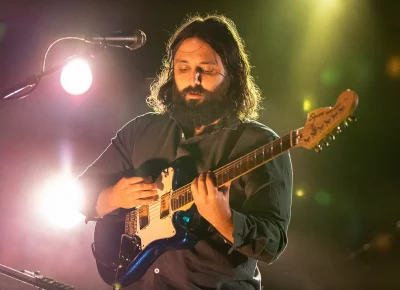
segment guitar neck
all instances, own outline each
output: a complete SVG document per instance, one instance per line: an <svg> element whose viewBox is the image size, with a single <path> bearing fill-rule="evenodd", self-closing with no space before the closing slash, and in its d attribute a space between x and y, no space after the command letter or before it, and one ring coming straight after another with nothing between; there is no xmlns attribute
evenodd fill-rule
<svg viewBox="0 0 400 290"><path fill-rule="evenodd" d="M245 174L266 163L289 150L297 146L297 141L299 137L298 130L295 130L284 136L258 148L235 160L213 171L216 177L217 188L240 177ZM190 184L188 184L176 190L175 190L171 197L171 202L172 210L175 211L183 207L189 203L193 202L193 198Z"/></svg>

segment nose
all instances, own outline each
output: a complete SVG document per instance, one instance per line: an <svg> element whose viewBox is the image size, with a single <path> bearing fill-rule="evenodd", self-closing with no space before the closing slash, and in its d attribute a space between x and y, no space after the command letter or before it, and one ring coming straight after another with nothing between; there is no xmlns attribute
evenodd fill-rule
<svg viewBox="0 0 400 290"><path fill-rule="evenodd" d="M197 70L193 72L195 73L193 74L192 74L191 78L191 82L193 86L200 85L201 83L201 73Z"/></svg>

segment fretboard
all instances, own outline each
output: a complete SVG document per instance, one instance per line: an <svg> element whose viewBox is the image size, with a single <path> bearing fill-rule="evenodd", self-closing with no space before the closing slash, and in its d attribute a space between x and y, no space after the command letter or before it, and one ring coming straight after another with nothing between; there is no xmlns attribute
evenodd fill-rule
<svg viewBox="0 0 400 290"><path fill-rule="evenodd" d="M214 171L217 188L240 177L245 174L266 163L289 150L297 145L298 131L292 131L291 133L281 138L275 140L254 150L243 156L215 170ZM193 197L191 193L191 185L188 184L176 190L175 190L171 197L171 206L173 211L177 210L180 208L193 201Z"/></svg>

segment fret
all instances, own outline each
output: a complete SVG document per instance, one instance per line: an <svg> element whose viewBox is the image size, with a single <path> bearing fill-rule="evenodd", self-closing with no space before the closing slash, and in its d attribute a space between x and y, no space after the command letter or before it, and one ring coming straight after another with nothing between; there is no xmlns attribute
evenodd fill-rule
<svg viewBox="0 0 400 290"><path fill-rule="evenodd" d="M229 166L227 170L228 170L228 175L229 179L233 179L235 177L234 172L234 168L235 167Z"/></svg>
<svg viewBox="0 0 400 290"><path fill-rule="evenodd" d="M188 192L189 200L188 198L189 202L193 201L193 197L191 193L191 190L186 191Z"/></svg>
<svg viewBox="0 0 400 290"><path fill-rule="evenodd" d="M258 165L262 163L262 160L261 155L259 152L258 154L256 150L255 153L255 158L256 162L254 162Z"/></svg>
<svg viewBox="0 0 400 290"><path fill-rule="evenodd" d="M289 137L290 141L289 148L293 146L293 136L294 138L293 134L294 136L294 131L290 132L290 139Z"/></svg>
<svg viewBox="0 0 400 290"><path fill-rule="evenodd" d="M279 154L280 153L279 150L280 149L278 145L277 147L276 141L272 142L276 144L271 145L273 146L273 156L275 156ZM277 141L279 141L278 139Z"/></svg>
<svg viewBox="0 0 400 290"><path fill-rule="evenodd" d="M221 184L223 184L229 181L229 179L227 175L227 173L225 170L223 173L223 183Z"/></svg>
<svg viewBox="0 0 400 290"><path fill-rule="evenodd" d="M262 149L262 161L265 161L265 146L263 146Z"/></svg>

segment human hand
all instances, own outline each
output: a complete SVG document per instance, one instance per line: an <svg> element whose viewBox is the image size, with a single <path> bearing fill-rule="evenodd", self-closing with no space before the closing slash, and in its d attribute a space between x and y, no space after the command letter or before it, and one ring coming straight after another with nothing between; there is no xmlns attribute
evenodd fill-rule
<svg viewBox="0 0 400 290"><path fill-rule="evenodd" d="M154 202L158 199L157 188L156 184L151 182L151 177L131 177L129 178L123 177L113 186L109 190L108 201L111 206L117 208L123 208L127 209L135 207L141 205L146 205L150 204Z"/></svg>
<svg viewBox="0 0 400 290"><path fill-rule="evenodd" d="M203 173L192 182L191 187L192 194L199 213L204 218L209 222L216 227L220 224L224 224L231 219L231 210L229 204L229 193L230 183L218 189L216 186L215 176L212 172L208 171Z"/></svg>

